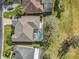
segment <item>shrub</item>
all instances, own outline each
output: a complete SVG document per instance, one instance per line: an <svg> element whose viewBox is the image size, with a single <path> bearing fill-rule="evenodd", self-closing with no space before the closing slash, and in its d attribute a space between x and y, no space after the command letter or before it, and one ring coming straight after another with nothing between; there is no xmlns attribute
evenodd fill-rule
<svg viewBox="0 0 79 59"><path fill-rule="evenodd" d="M4 28L4 45L3 56L8 58L10 56L10 52L12 47L11 35L12 31L13 30L11 25L6 25Z"/></svg>
<svg viewBox="0 0 79 59"><path fill-rule="evenodd" d="M18 5L15 9L14 12L15 12L17 16L22 16L24 14L22 5Z"/></svg>
<svg viewBox="0 0 79 59"><path fill-rule="evenodd" d="M67 39L63 41L60 48L59 48L58 52L58 56L60 56L60 59L65 55L66 55L66 53L70 50L68 49L72 46L74 48L79 47L79 36L72 36L67 38L65 38Z"/></svg>
<svg viewBox="0 0 79 59"><path fill-rule="evenodd" d="M5 42L10 46L12 45L12 43L11 39L9 39Z"/></svg>
<svg viewBox="0 0 79 59"><path fill-rule="evenodd" d="M5 52L4 50L3 54L5 57L9 57L10 55L10 49L5 49Z"/></svg>
<svg viewBox="0 0 79 59"><path fill-rule="evenodd" d="M12 16L10 12L4 12L3 16L4 14L4 18L11 18Z"/></svg>
<svg viewBox="0 0 79 59"><path fill-rule="evenodd" d="M6 18L12 18L14 16L22 16L24 14L23 9L24 8L20 5L19 4L16 8L15 6L15 9L11 11L8 11L3 13L5 19Z"/></svg>
<svg viewBox="0 0 79 59"><path fill-rule="evenodd" d="M45 54L43 57L43 59L52 59L50 54Z"/></svg>
<svg viewBox="0 0 79 59"><path fill-rule="evenodd" d="M73 36L71 39L71 43L74 48L79 47L79 37L77 36Z"/></svg>
<svg viewBox="0 0 79 59"><path fill-rule="evenodd" d="M45 50L48 49L48 48L54 40L54 39L57 34L56 27L57 29L58 22L57 18L50 16L49 16L45 18L44 23L43 30L44 28L43 34L44 32L43 37L44 35L43 40L43 42L42 40L41 46L43 46Z"/></svg>
<svg viewBox="0 0 79 59"><path fill-rule="evenodd" d="M14 3L13 2L13 0L5 0L4 3L9 5L10 4Z"/></svg>

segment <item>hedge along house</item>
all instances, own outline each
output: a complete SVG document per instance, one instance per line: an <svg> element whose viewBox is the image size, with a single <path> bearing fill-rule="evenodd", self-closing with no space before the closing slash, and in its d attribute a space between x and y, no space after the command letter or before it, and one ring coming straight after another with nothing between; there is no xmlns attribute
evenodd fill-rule
<svg viewBox="0 0 79 59"><path fill-rule="evenodd" d="M19 59L42 59L43 55L42 57L43 53L43 50L40 48L35 48L23 46L16 46L14 52L14 57L12 58Z"/></svg>
<svg viewBox="0 0 79 59"><path fill-rule="evenodd" d="M24 10L25 14L32 14L39 13L48 12L52 12L52 0L22 0L22 5L24 6Z"/></svg>
<svg viewBox="0 0 79 59"><path fill-rule="evenodd" d="M43 33L40 23L40 16L23 16L19 19L13 19L12 21L14 28L15 26L14 34L12 36L12 42L18 43L17 42L19 43L30 42L39 42L43 40Z"/></svg>

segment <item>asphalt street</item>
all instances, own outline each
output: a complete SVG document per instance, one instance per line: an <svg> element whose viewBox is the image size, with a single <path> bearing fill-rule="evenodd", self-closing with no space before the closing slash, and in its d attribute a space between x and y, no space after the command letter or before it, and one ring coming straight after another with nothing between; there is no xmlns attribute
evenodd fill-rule
<svg viewBox="0 0 79 59"><path fill-rule="evenodd" d="M1 59L1 55L2 47L2 0L0 0L0 59Z"/></svg>

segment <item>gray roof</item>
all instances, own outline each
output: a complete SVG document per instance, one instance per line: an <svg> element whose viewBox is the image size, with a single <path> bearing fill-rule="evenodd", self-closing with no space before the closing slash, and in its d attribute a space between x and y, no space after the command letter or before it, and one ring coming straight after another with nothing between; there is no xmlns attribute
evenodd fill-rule
<svg viewBox="0 0 79 59"><path fill-rule="evenodd" d="M33 38L34 34L34 29L39 29L40 25L40 16L22 16L20 19L16 20L14 18L13 23L14 28L15 26L15 32L13 36L12 37L12 41L15 42L30 42L34 41L34 36Z"/></svg>
<svg viewBox="0 0 79 59"><path fill-rule="evenodd" d="M21 46L16 46L14 53L15 51L15 59L34 59L35 51L36 48L27 47ZM42 57L42 49L38 48L36 49L39 49L38 58L39 59L43 58Z"/></svg>

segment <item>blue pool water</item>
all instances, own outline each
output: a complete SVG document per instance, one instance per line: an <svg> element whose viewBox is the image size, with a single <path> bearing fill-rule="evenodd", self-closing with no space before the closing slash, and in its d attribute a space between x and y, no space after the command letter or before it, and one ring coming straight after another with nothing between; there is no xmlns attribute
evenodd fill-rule
<svg viewBox="0 0 79 59"><path fill-rule="evenodd" d="M35 40L38 41L42 41L43 39L43 32L41 31L37 31L35 34Z"/></svg>

